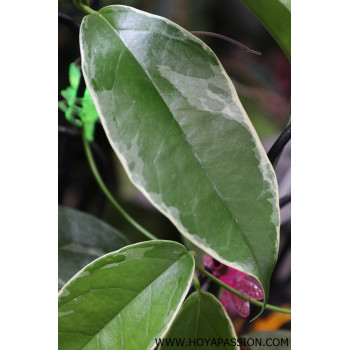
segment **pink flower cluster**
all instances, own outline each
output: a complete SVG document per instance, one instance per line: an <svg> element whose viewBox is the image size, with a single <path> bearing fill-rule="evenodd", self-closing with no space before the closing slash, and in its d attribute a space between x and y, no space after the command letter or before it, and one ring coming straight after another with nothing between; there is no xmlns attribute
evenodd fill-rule
<svg viewBox="0 0 350 350"><path fill-rule="evenodd" d="M265 297L261 286L258 281L246 274L240 271L222 264L216 261L210 255L206 255L203 257L204 267L212 273L212 274L226 284L252 299L257 300L261 300ZM250 303L238 297L227 290L223 290L220 299L228 314L232 317L238 314L243 317L248 317L250 313Z"/></svg>

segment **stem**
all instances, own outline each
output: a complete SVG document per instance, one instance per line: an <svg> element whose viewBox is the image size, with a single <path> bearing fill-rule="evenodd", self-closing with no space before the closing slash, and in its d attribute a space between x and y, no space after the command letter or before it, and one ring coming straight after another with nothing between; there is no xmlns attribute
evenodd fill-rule
<svg viewBox="0 0 350 350"><path fill-rule="evenodd" d="M73 0L74 5L78 8L84 12L89 15L90 14L96 14L99 12L95 11L85 4L81 2L83 1L81 0Z"/></svg>
<svg viewBox="0 0 350 350"><path fill-rule="evenodd" d="M242 49L246 52L254 54L260 56L261 54L261 52L254 50L251 49L247 46L233 39L223 35L211 32L201 31L191 31L192 34L197 35L201 35L210 36L222 39L227 41L235 45L236 45Z"/></svg>
<svg viewBox="0 0 350 350"><path fill-rule="evenodd" d="M233 294L257 306L262 307L265 305L261 302L251 299L248 297L229 286L200 266L200 265L196 264L196 269L203 274L208 277L208 278ZM291 310L289 309L279 307L268 304L266 304L265 308L270 310L279 312L287 314L291 314Z"/></svg>
<svg viewBox="0 0 350 350"><path fill-rule="evenodd" d="M201 289L199 280L196 275L195 273L193 276L193 283L194 287L197 292L200 292Z"/></svg>
<svg viewBox="0 0 350 350"><path fill-rule="evenodd" d="M280 208L284 207L286 205L291 202L291 196L290 194L285 196L281 198L280 198L279 202Z"/></svg>
<svg viewBox="0 0 350 350"><path fill-rule="evenodd" d="M84 127L83 130L82 135L84 148L91 170L99 186L111 203L120 213L125 219L145 236L152 241L158 239L134 220L120 205L114 198L110 192L105 185L100 175L95 163L91 150L88 140L87 141L84 131Z"/></svg>
<svg viewBox="0 0 350 350"><path fill-rule="evenodd" d="M277 159L282 152L285 146L291 138L291 124L289 124L289 125L282 133L275 142L267 154L270 161L273 165L277 165L275 163Z"/></svg>

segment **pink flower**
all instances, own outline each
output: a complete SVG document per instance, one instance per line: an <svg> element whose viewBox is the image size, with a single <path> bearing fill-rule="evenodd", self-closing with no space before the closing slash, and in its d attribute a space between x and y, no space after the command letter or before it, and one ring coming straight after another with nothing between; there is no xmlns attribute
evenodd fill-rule
<svg viewBox="0 0 350 350"><path fill-rule="evenodd" d="M203 256L204 268L212 272L212 274L226 284L252 299L257 300L261 300L265 297L261 286L257 280L240 271L222 264L218 262L208 255ZM250 303L238 297L227 290L223 290L220 299L221 302L230 316L232 317L238 314L243 317L248 317L250 313Z"/></svg>

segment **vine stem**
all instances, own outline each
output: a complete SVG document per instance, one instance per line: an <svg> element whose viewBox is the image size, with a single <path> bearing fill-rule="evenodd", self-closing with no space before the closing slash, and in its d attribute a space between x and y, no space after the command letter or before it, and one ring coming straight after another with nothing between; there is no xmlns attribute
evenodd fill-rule
<svg viewBox="0 0 350 350"><path fill-rule="evenodd" d="M197 35L211 36L214 37L227 41L239 47L245 51L246 52L254 54L260 56L261 54L261 52L251 49L247 46L233 39L228 37L221 34L211 32L203 31L191 31L192 34Z"/></svg>
<svg viewBox="0 0 350 350"><path fill-rule="evenodd" d="M93 157L88 140L87 140L83 129L82 135L84 148L90 167L95 178L99 186L103 192L112 204L128 222L132 225L144 235L148 238L152 240L158 239L134 220L120 205L114 198L104 183L100 175Z"/></svg>
<svg viewBox="0 0 350 350"><path fill-rule="evenodd" d="M82 136L84 148L87 158L89 164L93 174L99 186L103 192L112 204L123 216L126 220L150 240L157 240L158 238L152 234L135 221L120 205L114 198L104 183L100 175L93 157L89 143L85 135L84 130L82 130ZM200 265L196 264L196 269L201 273L214 282L223 288L229 291L233 294L257 306L262 307L265 305L263 303L249 298L221 281L203 268ZM266 304L265 308L270 310L288 314L290 314L292 310L288 309L282 308L268 304ZM200 290L200 284L198 279L195 275L193 282L196 290Z"/></svg>
<svg viewBox="0 0 350 350"><path fill-rule="evenodd" d="M286 145L291 138L291 125L290 123L287 127L281 134L272 146L270 150L268 151L267 155L271 163L275 166L277 165L278 158Z"/></svg>
<svg viewBox="0 0 350 350"><path fill-rule="evenodd" d="M73 0L74 5L79 9L86 13L87 14L97 14L98 12L94 10L87 5L82 2L82 0Z"/></svg>
<svg viewBox="0 0 350 350"><path fill-rule="evenodd" d="M197 292L200 292L201 288L199 280L196 274L194 272L193 279L193 283L194 287Z"/></svg>
<svg viewBox="0 0 350 350"><path fill-rule="evenodd" d="M208 278L223 288L227 290L233 294L257 306L262 307L264 306L263 302L260 302L256 300L251 299L245 295L239 292L226 284L219 279L214 276L202 267L200 265L196 264L196 269ZM268 304L267 305L266 303L265 308L270 310L279 312L287 314L291 314L291 310L289 309L279 307Z"/></svg>

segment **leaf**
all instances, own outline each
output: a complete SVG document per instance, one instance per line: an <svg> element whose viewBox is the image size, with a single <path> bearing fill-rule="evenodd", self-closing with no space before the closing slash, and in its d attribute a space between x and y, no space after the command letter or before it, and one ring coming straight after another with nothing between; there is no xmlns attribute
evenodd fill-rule
<svg viewBox="0 0 350 350"><path fill-rule="evenodd" d="M106 223L90 215L67 207L58 206L58 287L59 289L75 274L90 262L103 255L110 252L121 248L131 243L121 233Z"/></svg>
<svg viewBox="0 0 350 350"><path fill-rule="evenodd" d="M124 6L107 6L97 13L83 18L80 34L80 40L83 74L110 143L132 181L154 206L170 219L183 235L203 250L221 262L251 275L260 281L267 300L270 277L276 261L279 242L279 213L276 176L253 127L242 107L232 83L214 54L203 42L169 20Z"/></svg>
<svg viewBox="0 0 350 350"><path fill-rule="evenodd" d="M169 341L179 340L184 339L186 349L197 349L201 347L204 349L240 349L236 344L237 337L231 321L225 310L221 304L212 294L205 292L195 292L186 300L165 338ZM159 349L174 349L174 346L167 346L166 343Z"/></svg>
<svg viewBox="0 0 350 350"><path fill-rule="evenodd" d="M277 42L284 52L290 61L291 59L291 0L241 0L255 15L266 28Z"/></svg>
<svg viewBox="0 0 350 350"><path fill-rule="evenodd" d="M194 258L181 244L168 241L150 241L136 244L125 247L116 252L110 253L96 260L87 266L70 280L61 290L59 294L59 350L83 350L150 349L154 346L154 338L163 336L175 317L189 289L194 270Z"/></svg>
<svg viewBox="0 0 350 350"><path fill-rule="evenodd" d="M274 350L287 350L291 349L291 332L288 330L276 330L272 331L255 332L243 335L239 338L246 338L242 342L247 344L249 350L267 350L265 349ZM257 338L261 345L256 341Z"/></svg>

